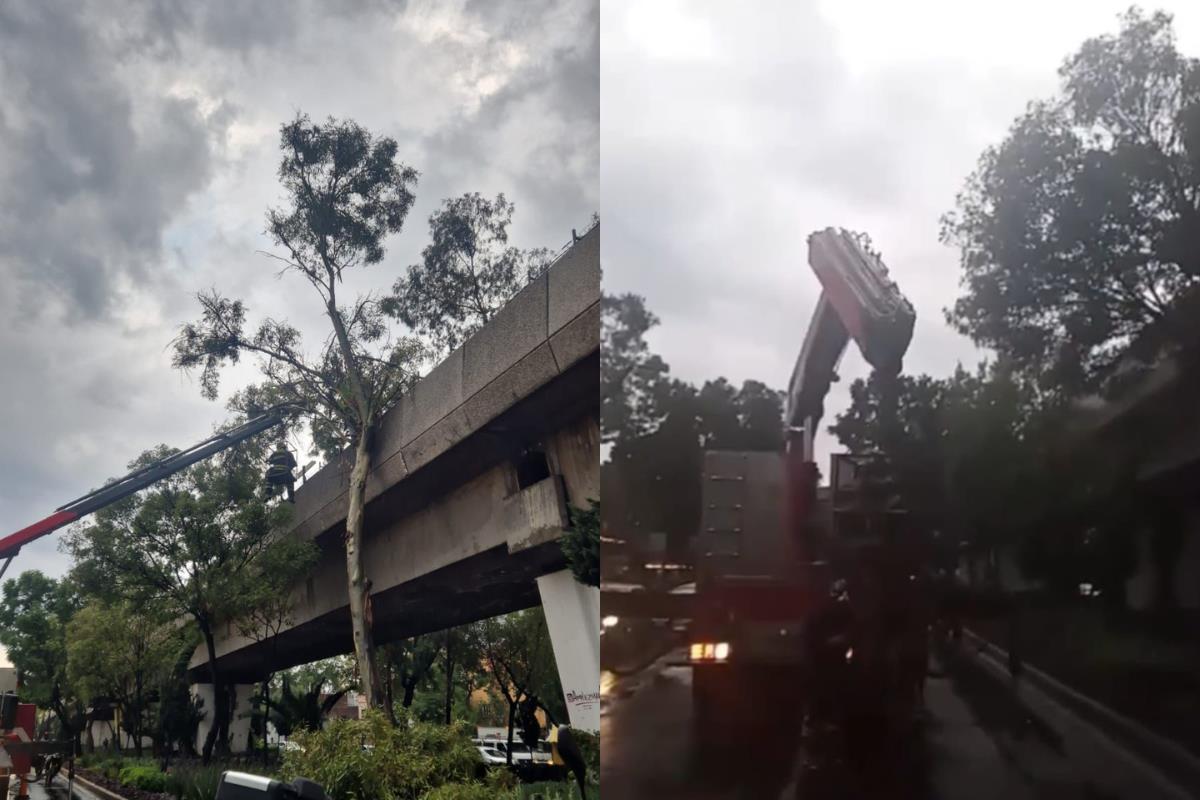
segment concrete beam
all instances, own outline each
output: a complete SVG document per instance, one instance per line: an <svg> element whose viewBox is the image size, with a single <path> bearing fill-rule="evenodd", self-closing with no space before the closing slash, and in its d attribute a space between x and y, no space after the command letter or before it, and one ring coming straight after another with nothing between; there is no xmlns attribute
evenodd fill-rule
<svg viewBox="0 0 1200 800"><path fill-rule="evenodd" d="M480 431L538 389L548 386L577 366L595 357L599 350L600 293L599 226L595 227L565 252L544 273L523 289L485 326L426 375L381 421L373 450L373 468L368 478L367 497L368 504ZM294 534L314 539L343 523L352 452L337 457L307 480L296 492Z"/></svg>

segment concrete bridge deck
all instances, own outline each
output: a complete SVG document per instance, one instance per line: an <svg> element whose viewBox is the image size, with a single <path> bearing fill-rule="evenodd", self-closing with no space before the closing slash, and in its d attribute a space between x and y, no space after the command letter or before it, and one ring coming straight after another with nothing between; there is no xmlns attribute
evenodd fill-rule
<svg viewBox="0 0 1200 800"><path fill-rule="evenodd" d="M426 375L381 421L368 482L364 554L373 595L375 635L380 643L437 630L539 604L537 578L565 567L558 539L568 520L568 506L586 507L589 498L599 498L599 353L600 293L599 226L595 227L566 250L545 273L530 283L483 328ZM292 535L314 540L320 549L320 560L305 584L294 588L291 625L277 637L257 642L226 625L217 642L219 665L227 679L249 683L272 671L352 650L342 535L352 454L345 454L325 466L297 490ZM191 660L192 679L203 682L206 673L202 648Z"/></svg>

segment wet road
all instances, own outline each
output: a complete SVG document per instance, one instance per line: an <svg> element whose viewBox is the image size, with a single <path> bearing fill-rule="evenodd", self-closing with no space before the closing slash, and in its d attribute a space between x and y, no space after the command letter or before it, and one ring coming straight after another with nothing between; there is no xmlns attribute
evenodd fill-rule
<svg viewBox="0 0 1200 800"><path fill-rule="evenodd" d="M1091 736L1069 728L1055 730L1014 699L1007 684L975 662L975 654L958 656L947 670L932 662L922 722L908 740L895 742L886 753L860 764L844 764L819 752L819 738L803 732L796 709L781 697L774 701L765 693L754 699L760 720L747 735L715 752L701 750L692 735L691 674L689 668L670 665L683 654L672 654L633 676L620 678L606 673L602 681L601 782L607 796L652 800L750 800L880 797L980 800L1061 798L1065 800L1107 800L1126 797L1151 798L1176 796L1148 782L1115 787L1113 752L1078 746L1067 738Z"/></svg>

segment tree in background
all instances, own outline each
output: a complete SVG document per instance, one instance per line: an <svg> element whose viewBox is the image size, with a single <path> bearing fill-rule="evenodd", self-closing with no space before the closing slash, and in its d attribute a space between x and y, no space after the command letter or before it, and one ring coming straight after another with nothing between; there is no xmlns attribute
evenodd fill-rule
<svg viewBox="0 0 1200 800"><path fill-rule="evenodd" d="M602 465L602 493L606 506L604 521L617 538L637 537L652 532L666 533L668 552L673 558L685 558L688 544L700 525L703 454L707 449L780 450L783 438L783 395L752 379L735 389L727 380L720 378L706 382L700 389L681 381L669 381L655 388L654 414L659 420L651 432L616 437L608 462Z"/></svg>
<svg viewBox="0 0 1200 800"><path fill-rule="evenodd" d="M312 542L299 540L292 537L282 537L275 545L261 554L256 570L260 577L250 588L244 600L244 608L235 625L242 635L264 645L268 652L264 675L256 702L262 704L262 711L257 717L260 723L263 740L263 760L266 764L269 754L268 734L271 715L271 684L274 674L273 668L280 634L293 625L293 604L292 587L304 576L310 573L318 558L318 549Z"/></svg>
<svg viewBox="0 0 1200 800"><path fill-rule="evenodd" d="M391 643L382 647L388 713L395 719L394 703L396 687L401 691L401 706L406 709L411 708L416 689L428 676L440 652L441 644L434 634L417 636Z"/></svg>
<svg viewBox="0 0 1200 800"><path fill-rule="evenodd" d="M354 644L363 694L370 706L381 707L384 699L370 626L371 596L361 559L366 482L371 465L371 445L379 421L413 382L424 350L414 338L391 336L380 302L370 296L359 297L348 306L338 293L346 271L381 262L384 255L383 238L400 230L414 200L417 171L398 162L395 139L374 136L353 121L312 122L302 114L281 128L279 177L288 195L287 206L268 212L268 232L286 254L273 256L289 271L299 273L314 291L331 331L315 359L305 356L299 330L284 321L264 320L253 334L245 330L245 305L214 292L200 295L202 318L183 327L175 343L175 366L186 369L200 367L204 395L216 399L220 369L245 355L257 357L265 381L235 397L234 404L243 410L285 403L293 421L307 420L316 445L327 455L340 454L350 466L345 533L349 602Z"/></svg>
<svg viewBox="0 0 1200 800"><path fill-rule="evenodd" d="M19 673L22 700L52 710L69 737L78 740L84 721L84 706L72 689L67 673L67 628L71 618L81 605L78 587L71 578L54 579L32 569L4 582L3 601L0 605L0 643L6 648L9 659Z"/></svg>
<svg viewBox="0 0 1200 800"><path fill-rule="evenodd" d="M331 674L319 670L308 675L302 671L298 673L289 671L283 674L280 694L270 711L270 721L281 737L290 737L302 730L320 730L324 719L342 697L350 691L351 683L345 681L339 685L331 682Z"/></svg>
<svg viewBox="0 0 1200 800"><path fill-rule="evenodd" d="M539 607L487 620L482 625L484 661L493 680L493 686L507 703L507 722L508 762L511 766L513 739L522 703L532 701L552 715L562 718L561 703L555 709L555 698L562 698L562 691L557 680L557 673L544 614Z"/></svg>
<svg viewBox="0 0 1200 800"><path fill-rule="evenodd" d="M1066 394L1094 386L1132 338L1163 315L1173 300L1200 278L1200 62L1177 52L1171 16L1160 12L1147 16L1135 8L1122 15L1120 33L1090 39L1061 67L1062 91L1054 100L1035 103L1015 122L1003 144L987 149L943 225L943 240L960 247L963 294L948 313L949 321L979 344L996 350L1023 370L1040 376L1046 389Z"/></svg>
<svg viewBox="0 0 1200 800"><path fill-rule="evenodd" d="M470 682L471 676L481 674L482 649L481 626L476 623L448 629L442 633L443 643L439 665L442 672L444 693L442 698L443 724L450 725L453 721L454 692L456 673ZM467 685L463 704L470 705L471 686Z"/></svg>
<svg viewBox="0 0 1200 800"><path fill-rule="evenodd" d="M201 638L194 626L190 625L179 631L180 638L173 655L173 663L159 686L159 699L156 717L156 739L162 746L162 769L166 770L172 750L176 747L184 754L195 755L195 744L200 723L209 712L201 699L192 695L188 675L190 661Z"/></svg>
<svg viewBox="0 0 1200 800"><path fill-rule="evenodd" d="M135 608L128 603L110 604L94 600L78 610L72 617L67 628L67 675L82 701L89 704L100 698L111 698L120 707L122 728L132 738L137 758L143 755L143 735L156 732L150 701L172 666L181 638L167 618L146 606Z"/></svg>
<svg viewBox="0 0 1200 800"><path fill-rule="evenodd" d="M515 207L501 193L492 201L475 192L446 200L429 219L431 243L423 249L421 263L410 266L406 274L395 283L392 295L384 300L383 309L429 340L438 355L448 354L483 326L522 288L548 266L550 255L547 249L522 250L508 244L508 230Z"/></svg>
<svg viewBox="0 0 1200 800"><path fill-rule="evenodd" d="M660 322L645 306L644 298L630 293L618 296L606 295L602 297L600 386L602 439L606 442L648 434L654 430L660 420L661 414L658 405L668 381L668 368L661 358L651 352L644 336Z"/></svg>
<svg viewBox="0 0 1200 800"><path fill-rule="evenodd" d="M286 537L278 544L270 534L282 528L291 511L288 503L268 505L258 493L262 475L252 466L231 462L206 461L162 480L127 503L99 511L91 521L72 530L65 544L81 567L81 574L101 578L102 590L95 594L114 593L141 607L156 607L170 618L187 617L197 624L207 651L207 670L214 689L213 723L201 752L207 763L215 747L226 752L230 705L216 656L216 626L242 616L258 582L264 580L263 565L274 563L273 548L292 547ZM171 454L167 447L148 452L129 466L133 469Z"/></svg>

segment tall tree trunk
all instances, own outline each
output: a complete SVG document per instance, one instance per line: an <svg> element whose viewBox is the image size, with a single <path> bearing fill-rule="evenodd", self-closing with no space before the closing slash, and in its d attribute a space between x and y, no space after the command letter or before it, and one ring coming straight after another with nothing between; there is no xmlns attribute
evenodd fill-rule
<svg viewBox="0 0 1200 800"><path fill-rule="evenodd" d="M135 676L136 685L135 694L135 710L136 714L132 720L133 734L135 741L135 751L136 757L140 759L143 755L143 748L141 732L142 724L143 694L143 677L140 671Z"/></svg>
<svg viewBox="0 0 1200 800"><path fill-rule="evenodd" d="M402 704L405 709L410 708L413 701L415 689L416 679L412 680L407 680L403 681L404 694L403 697Z"/></svg>
<svg viewBox="0 0 1200 800"><path fill-rule="evenodd" d="M210 762L215 748L217 753L223 755L228 751L227 733L228 729L229 705L217 665L215 638L207 621L198 621L204 637L208 658L209 675L213 686L213 723L206 736L202 751L202 763L207 766Z"/></svg>
<svg viewBox="0 0 1200 800"><path fill-rule="evenodd" d="M450 630L447 630L446 637L446 676L444 710L444 721L447 726L451 724L452 720L453 680L454 667L455 663L453 658L452 649L452 634Z"/></svg>
<svg viewBox="0 0 1200 800"><path fill-rule="evenodd" d="M394 708L394 676L395 670L392 658L389 656L386 660L384 682L386 708L388 713L389 718L393 724L397 724Z"/></svg>
<svg viewBox="0 0 1200 800"><path fill-rule="evenodd" d="M383 708L385 700L377 662L377 657L372 630L372 609L369 580L365 576L362 548L366 480L370 465L370 426L364 425L358 440L350 481L345 540L349 599L354 647L359 669L362 692L370 708Z"/></svg>
<svg viewBox="0 0 1200 800"><path fill-rule="evenodd" d="M507 732L507 745L506 764L512 766L513 756L514 727L517 704L516 699L508 699L508 703Z"/></svg>

